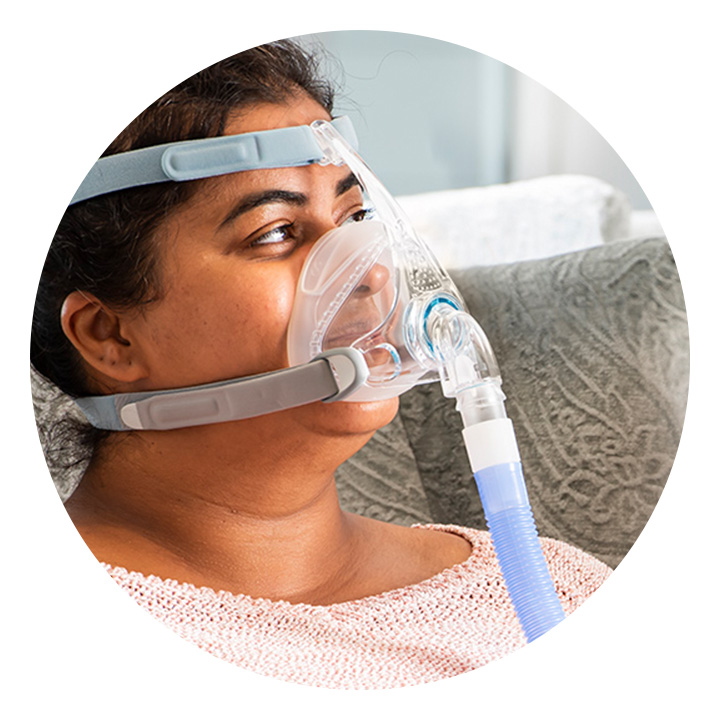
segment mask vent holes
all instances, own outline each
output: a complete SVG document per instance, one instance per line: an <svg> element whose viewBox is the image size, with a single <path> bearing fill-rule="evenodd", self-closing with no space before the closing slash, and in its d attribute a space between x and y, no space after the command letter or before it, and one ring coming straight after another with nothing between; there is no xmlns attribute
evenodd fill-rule
<svg viewBox="0 0 720 720"><path fill-rule="evenodd" d="M370 374L367 381L370 386L381 385L397 378L400 374L402 367L400 356L396 348L392 345L388 343L381 343L370 348L364 351L364 358L367 364Z"/></svg>

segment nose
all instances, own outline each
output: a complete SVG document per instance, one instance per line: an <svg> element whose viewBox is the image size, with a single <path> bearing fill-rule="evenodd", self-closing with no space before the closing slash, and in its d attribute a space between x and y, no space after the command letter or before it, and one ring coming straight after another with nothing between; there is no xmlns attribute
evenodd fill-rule
<svg viewBox="0 0 720 720"><path fill-rule="evenodd" d="M323 217L314 219L305 226L306 239L298 249L295 255L303 264L311 251L316 244L329 233L338 229L338 227L331 217Z"/></svg>
<svg viewBox="0 0 720 720"><path fill-rule="evenodd" d="M355 290L354 294L361 296L371 296L376 294L382 290L387 284L390 277L390 272L388 268L382 264L376 263L369 269Z"/></svg>

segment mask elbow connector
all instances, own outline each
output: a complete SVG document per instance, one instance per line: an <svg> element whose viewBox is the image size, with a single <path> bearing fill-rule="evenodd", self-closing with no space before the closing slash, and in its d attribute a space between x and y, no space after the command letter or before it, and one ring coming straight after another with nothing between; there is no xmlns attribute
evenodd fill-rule
<svg viewBox="0 0 720 720"><path fill-rule="evenodd" d="M456 407L463 419L464 426L468 427L484 421L507 417L504 404L505 396L501 389L502 381L494 353L485 333L475 319L466 312L444 303L437 305L427 319L425 336L429 339L429 347L438 364L442 389L445 396L456 399Z"/></svg>

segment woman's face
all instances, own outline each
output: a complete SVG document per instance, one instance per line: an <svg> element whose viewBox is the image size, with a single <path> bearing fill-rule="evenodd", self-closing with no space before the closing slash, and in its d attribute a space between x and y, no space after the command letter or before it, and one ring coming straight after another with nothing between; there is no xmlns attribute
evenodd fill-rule
<svg viewBox="0 0 720 720"><path fill-rule="evenodd" d="M148 374L138 385L137 390L181 387L270 371L287 366L286 337L297 283L305 258L316 240L332 228L363 218L363 195L346 167L310 165L304 167L249 171L211 179L158 230L157 241L164 294L134 318L134 340L139 343ZM307 124L319 119L330 119L325 109L304 94L282 105L270 104L256 106L231 118L226 130L227 135Z"/></svg>

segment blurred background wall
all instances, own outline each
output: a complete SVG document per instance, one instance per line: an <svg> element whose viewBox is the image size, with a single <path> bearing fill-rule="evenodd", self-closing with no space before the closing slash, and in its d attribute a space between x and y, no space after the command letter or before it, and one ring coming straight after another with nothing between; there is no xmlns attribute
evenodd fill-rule
<svg viewBox="0 0 720 720"><path fill-rule="evenodd" d="M392 193L399 195L508 182L555 174L583 174L603 179L625 193L636 210L650 209L648 200L626 165L589 123L553 93L513 68L467 48L420 36L376 31L346 31L308 35L298 39L308 45L320 44L329 52L325 70L342 87L336 103L336 114L351 114L358 132L363 156Z"/></svg>

